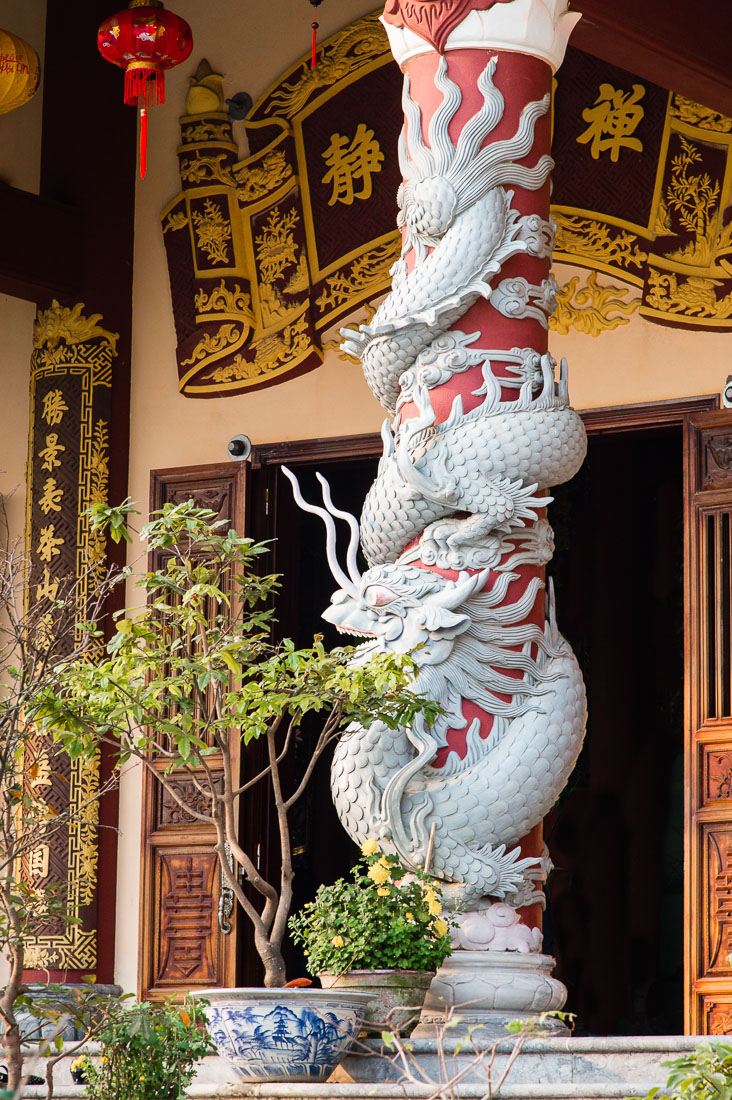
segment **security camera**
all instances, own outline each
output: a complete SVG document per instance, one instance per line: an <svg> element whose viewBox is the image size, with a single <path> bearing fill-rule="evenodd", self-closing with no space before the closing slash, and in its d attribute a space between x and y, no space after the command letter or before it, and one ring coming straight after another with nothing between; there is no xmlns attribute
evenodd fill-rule
<svg viewBox="0 0 732 1100"><path fill-rule="evenodd" d="M228 443L227 448L229 458L235 461L245 461L249 456L251 452L252 446L250 439L244 433L233 437Z"/></svg>

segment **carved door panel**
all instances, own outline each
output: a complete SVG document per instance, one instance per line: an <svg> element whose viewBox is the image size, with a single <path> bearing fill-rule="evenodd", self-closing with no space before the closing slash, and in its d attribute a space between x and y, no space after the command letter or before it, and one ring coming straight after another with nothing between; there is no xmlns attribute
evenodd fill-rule
<svg viewBox="0 0 732 1100"><path fill-rule="evenodd" d="M158 999L189 989L236 985L237 919L229 890L223 890L213 830L184 812L174 798L166 794L146 769L143 778L143 799L139 997ZM239 462L152 472L151 479L151 509L192 499L196 504L216 512L219 518L228 519L239 532L244 530L245 466ZM178 793L195 810L198 794L192 781L181 775ZM210 765L215 767L215 757L210 757Z"/></svg>
<svg viewBox="0 0 732 1100"><path fill-rule="evenodd" d="M732 1032L732 776L732 412L725 410L690 418L687 424L685 473L686 513L686 707L687 723L685 840L686 904L687 1030L693 1033L723 1034Z"/></svg>

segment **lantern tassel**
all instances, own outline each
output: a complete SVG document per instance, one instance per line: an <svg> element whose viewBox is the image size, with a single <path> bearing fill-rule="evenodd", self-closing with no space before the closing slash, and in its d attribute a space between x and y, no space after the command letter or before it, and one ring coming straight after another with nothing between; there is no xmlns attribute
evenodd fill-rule
<svg viewBox="0 0 732 1100"><path fill-rule="evenodd" d="M154 68L137 66L133 64L128 67L125 73L124 100L126 104L141 107L148 107L165 103L165 88L164 71Z"/></svg>
<svg viewBox="0 0 732 1100"><path fill-rule="evenodd" d="M317 21L312 22L312 46L311 65L311 69L315 69L317 62L317 32L319 25Z"/></svg>
<svg viewBox="0 0 732 1100"><path fill-rule="evenodd" d="M146 108L142 107L140 109L140 175L141 179L145 179L147 164L147 131L148 127L147 112Z"/></svg>

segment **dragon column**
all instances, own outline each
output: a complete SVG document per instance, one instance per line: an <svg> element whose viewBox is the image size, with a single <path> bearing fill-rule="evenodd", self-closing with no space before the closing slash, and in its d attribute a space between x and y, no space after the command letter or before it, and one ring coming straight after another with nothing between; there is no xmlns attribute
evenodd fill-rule
<svg viewBox="0 0 732 1100"><path fill-rule="evenodd" d="M369 385L390 416L383 428L384 454L361 516L360 539L369 569L360 575L352 536L346 577L335 562L333 516L348 517L334 508L324 486L330 562L341 585L324 617L346 632L364 636L363 656L380 649L417 650L416 688L439 701L445 713L432 727L418 721L411 729L354 728L339 741L333 761L332 790L341 821L358 844L371 837L414 869L428 863L459 915L455 951L433 983L423 1022L447 1004L471 1004L460 1010L464 1022L495 1020L562 1006L565 989L550 976L553 960L541 954L541 931L536 925L548 861L542 857L540 823L564 786L581 747L586 721L584 687L574 654L558 632L544 570L554 548L546 511L549 488L573 477L584 459L586 443L582 421L569 405L566 362L558 369L548 353L548 319L554 307L555 284L550 274L553 228L550 218L550 85L578 16L567 13L567 0L389 0L383 17L393 53L404 73L404 126L398 149L403 180L398 196L403 245L389 294L369 324L344 332L344 349L359 356Z"/></svg>

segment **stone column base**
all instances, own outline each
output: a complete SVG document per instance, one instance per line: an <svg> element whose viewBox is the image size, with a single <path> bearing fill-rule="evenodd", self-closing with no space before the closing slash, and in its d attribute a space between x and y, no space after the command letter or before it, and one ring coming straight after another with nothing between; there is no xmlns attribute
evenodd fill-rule
<svg viewBox="0 0 732 1100"><path fill-rule="evenodd" d="M504 1035L507 1022L514 1020L529 1020L543 1012L561 1009L566 1001L567 991L563 984L550 976L555 962L551 956L533 953L474 951L457 949L446 961L432 981L418 1025L413 1034L416 1038L434 1036L451 1011L461 1019L457 1032L481 1024L486 1035ZM569 1035L569 1030L560 1021L548 1019L541 1029L548 1035L557 1036Z"/></svg>

